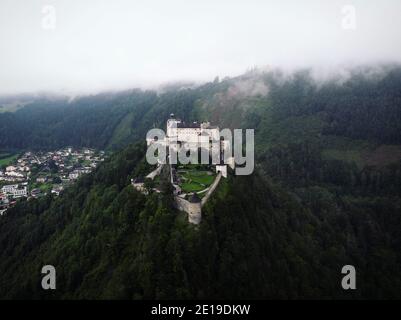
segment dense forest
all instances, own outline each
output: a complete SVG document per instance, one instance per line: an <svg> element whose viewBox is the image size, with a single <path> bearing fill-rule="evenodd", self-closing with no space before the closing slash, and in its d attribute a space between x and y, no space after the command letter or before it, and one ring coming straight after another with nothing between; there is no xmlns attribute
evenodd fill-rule
<svg viewBox="0 0 401 320"><path fill-rule="evenodd" d="M36 101L12 113L0 113L0 148L45 148L50 146L83 145L116 150L114 154L92 173L83 177L58 198L49 197L21 202L0 219L0 298L112 298L116 299L187 298L276 298L280 299L319 298L372 299L401 298L401 94L401 67L388 66L375 73L369 68L353 69L348 78L316 81L310 71L302 71L289 76L279 72L250 72L239 77L214 81L198 87L169 90L163 93L135 91L78 98L73 101ZM150 127L162 127L171 111L187 120L209 120L223 128L255 128L257 170L250 176L232 176L222 182L203 212L203 220L198 227L186 223L186 216L173 208L170 192L159 194L141 195L129 185L130 178L146 171L144 136ZM40 268L50 263L57 268L57 291L42 291ZM344 291L341 287L341 268L348 263L357 268L357 291ZM24 135L12 135L13 125L24 131Z"/></svg>
<svg viewBox="0 0 401 320"><path fill-rule="evenodd" d="M62 147L68 145L79 147L86 146L90 147L118 149L143 137L150 127L163 127L165 119L173 112L185 120L209 120L218 124L222 127L237 127L245 125L258 130L259 145L265 149L266 145L262 141L275 143L282 142L278 136L284 136L283 140L311 138L312 134L320 134L367 140L385 144L400 144L401 114L399 107L401 100L401 66L385 66L375 73L370 69L353 69L349 78L328 80L320 82L314 79L310 70L300 71L289 76L278 72L250 72L238 77L219 80L195 87L168 87L163 92L135 90L71 98L65 97L41 96L28 100L25 105L14 112L0 112L0 149L30 148L37 149ZM4 99L0 99L0 104L8 102Z"/></svg>
<svg viewBox="0 0 401 320"><path fill-rule="evenodd" d="M92 147L100 149L109 148L115 150L143 137L151 127L161 123L161 119L168 116L168 112L172 110L186 115L188 107L192 106L196 95L188 92L165 94L161 97L157 96L156 92L136 90L130 91L81 97L71 101L65 98L51 99L42 98L30 103L14 112L8 112L0 113L0 149L53 149L66 146L81 147Z"/></svg>

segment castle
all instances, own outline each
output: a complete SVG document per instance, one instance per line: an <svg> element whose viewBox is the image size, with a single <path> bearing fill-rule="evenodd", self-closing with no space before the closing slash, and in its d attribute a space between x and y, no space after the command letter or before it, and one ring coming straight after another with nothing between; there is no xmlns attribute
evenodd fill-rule
<svg viewBox="0 0 401 320"><path fill-rule="evenodd" d="M221 172L224 177L227 178L227 165L223 163L223 158L222 156L224 151L227 147L228 141L221 140L219 127L215 126L211 126L209 122L198 123L194 122L190 124L187 124L178 119L175 119L174 114L171 114L167 122L166 143L172 150L178 152L182 147L186 150L192 150L196 151L202 147L207 146L210 148L213 143L219 143L220 145L219 163L215 165L216 169L216 173ZM233 161L229 162L233 164Z"/></svg>
<svg viewBox="0 0 401 320"><path fill-rule="evenodd" d="M188 124L176 118L172 113L166 123L167 129L164 141L157 142L166 146L169 151L167 158L167 163L169 170L170 182L174 189L174 193L175 205L178 210L188 213L188 222L195 224L200 224L202 213L202 208L215 190L220 181L221 177L227 178L227 165L223 160L224 151L228 148L229 142L221 138L218 126L213 126L208 122L199 123L195 122ZM185 150L197 151L206 147L210 150L213 144L218 144L219 150L216 161L211 164L216 173L216 177L209 187L199 192L185 193L179 185L179 180L176 165L171 161L173 154ZM144 180L141 178L132 179L132 185L139 191L146 194L147 192L144 187ZM159 163L156 169L145 177L152 180L161 173L164 164ZM228 162L230 167L234 168L234 162L231 156ZM148 140L147 142L148 146L156 141ZM202 192L202 200L200 195Z"/></svg>

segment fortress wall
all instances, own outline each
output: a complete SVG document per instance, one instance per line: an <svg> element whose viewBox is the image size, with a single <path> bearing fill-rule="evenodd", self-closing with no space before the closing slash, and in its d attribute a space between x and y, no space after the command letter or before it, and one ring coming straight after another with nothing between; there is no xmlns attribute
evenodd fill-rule
<svg viewBox="0 0 401 320"><path fill-rule="evenodd" d="M178 210L184 211L188 213L188 221L191 223L195 224L199 224L201 220L201 203L192 203L180 197L176 196L175 199L176 206Z"/></svg>
<svg viewBox="0 0 401 320"><path fill-rule="evenodd" d="M206 194L202 199L201 206L204 206L217 187L220 181L222 174L223 173L219 172L215 179L213 183L210 187Z"/></svg>
<svg viewBox="0 0 401 320"><path fill-rule="evenodd" d="M178 196L175 196L175 204L177 209L184 212L188 213L188 222L195 224L199 224L201 221L201 209L202 207L213 193L217 187L220 181L222 174L223 173L219 172L215 179L215 180L202 200L201 203L193 203L186 200Z"/></svg>
<svg viewBox="0 0 401 320"><path fill-rule="evenodd" d="M157 168L146 176L146 178L149 178L153 180L154 178L160 174L162 169L164 165L165 164L159 164Z"/></svg>

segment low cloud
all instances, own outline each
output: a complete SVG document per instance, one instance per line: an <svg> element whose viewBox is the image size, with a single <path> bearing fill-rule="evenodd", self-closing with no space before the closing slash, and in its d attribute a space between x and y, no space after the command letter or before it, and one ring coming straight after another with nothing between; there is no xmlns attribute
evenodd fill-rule
<svg viewBox="0 0 401 320"><path fill-rule="evenodd" d="M78 94L136 87L155 88L163 83L176 81L205 82L217 76L221 78L243 74L249 67L268 65L290 71L308 67L334 69L343 64L372 64L391 61L401 62L401 22L398 16L401 11L400 0L371 1L351 0L346 3L354 9L354 22L347 19L343 1L337 0L323 2L319 0L297 1L289 0L278 1L244 0L235 1L223 0L219 1L145 0L132 1L85 0L81 1L59 0L48 1L32 0L23 2L6 0L0 2L0 94L42 91L52 91L64 94ZM245 81L232 88L231 94L266 94L266 88Z"/></svg>

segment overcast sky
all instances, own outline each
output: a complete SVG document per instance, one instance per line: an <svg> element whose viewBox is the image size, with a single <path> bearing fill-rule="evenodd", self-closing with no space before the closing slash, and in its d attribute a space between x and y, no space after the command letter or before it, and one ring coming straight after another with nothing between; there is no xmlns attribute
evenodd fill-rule
<svg viewBox="0 0 401 320"><path fill-rule="evenodd" d="M167 81L186 80L212 80L217 75L221 77L237 75L254 66L268 66L289 68L311 66L330 67L352 63L401 62L401 0L351 0L347 1L329 0L282 0L278 1L260 0L196 0L143 0L0 0L0 93L32 92L38 90L69 92L74 91L83 92L156 85Z"/></svg>

